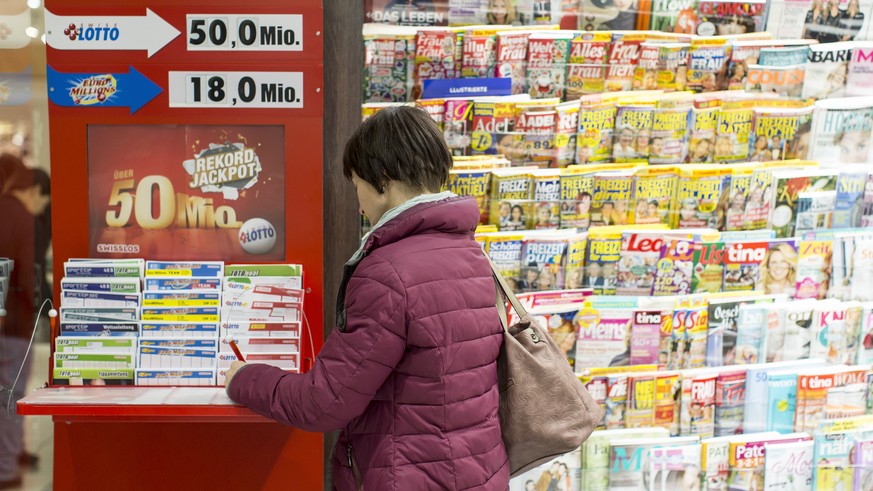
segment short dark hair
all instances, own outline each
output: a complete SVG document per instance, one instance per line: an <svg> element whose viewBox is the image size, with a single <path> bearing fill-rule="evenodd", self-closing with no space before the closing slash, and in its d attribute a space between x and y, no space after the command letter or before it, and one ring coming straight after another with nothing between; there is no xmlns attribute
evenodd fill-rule
<svg viewBox="0 0 873 491"><path fill-rule="evenodd" d="M353 173L383 194L388 181L399 181L418 191L427 192L438 192L446 185L453 162L451 154L437 124L424 109L409 105L405 105L382 109L363 123L347 142L343 157L343 171L346 178L351 179Z"/></svg>

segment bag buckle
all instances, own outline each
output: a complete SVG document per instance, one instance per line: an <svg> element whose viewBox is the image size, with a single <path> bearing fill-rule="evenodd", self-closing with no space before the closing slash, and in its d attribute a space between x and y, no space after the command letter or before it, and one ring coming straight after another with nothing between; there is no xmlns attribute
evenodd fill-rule
<svg viewBox="0 0 873 491"><path fill-rule="evenodd" d="M537 333L537 332L532 330L531 333L531 338L534 343L539 343L540 341L540 339Z"/></svg>

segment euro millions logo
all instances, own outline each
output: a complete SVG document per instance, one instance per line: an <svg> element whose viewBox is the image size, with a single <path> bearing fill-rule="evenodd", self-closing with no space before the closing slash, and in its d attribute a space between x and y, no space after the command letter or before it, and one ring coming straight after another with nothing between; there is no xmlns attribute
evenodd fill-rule
<svg viewBox="0 0 873 491"><path fill-rule="evenodd" d="M71 23L65 30L64 28L64 34L69 37L69 39L74 41L78 38L79 34L79 31L76 25Z"/></svg>

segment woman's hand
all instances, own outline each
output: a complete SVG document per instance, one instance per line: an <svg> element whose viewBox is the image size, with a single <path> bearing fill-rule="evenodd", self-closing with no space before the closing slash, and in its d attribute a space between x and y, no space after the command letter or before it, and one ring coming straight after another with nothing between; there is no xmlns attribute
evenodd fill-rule
<svg viewBox="0 0 873 491"><path fill-rule="evenodd" d="M240 361L234 361L226 372L225 388L228 388L234 375L247 363Z"/></svg>

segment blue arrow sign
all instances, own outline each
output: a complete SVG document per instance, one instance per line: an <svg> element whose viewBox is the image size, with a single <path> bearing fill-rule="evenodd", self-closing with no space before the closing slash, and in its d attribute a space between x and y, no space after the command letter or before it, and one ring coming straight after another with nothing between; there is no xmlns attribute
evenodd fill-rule
<svg viewBox="0 0 873 491"><path fill-rule="evenodd" d="M32 69L29 67L18 73L0 73L0 106L15 106L27 103L32 97Z"/></svg>
<svg viewBox="0 0 873 491"><path fill-rule="evenodd" d="M129 107L132 115L164 90L131 66L128 73L65 73L59 72L48 66L47 70L48 98L57 105L69 107Z"/></svg>

